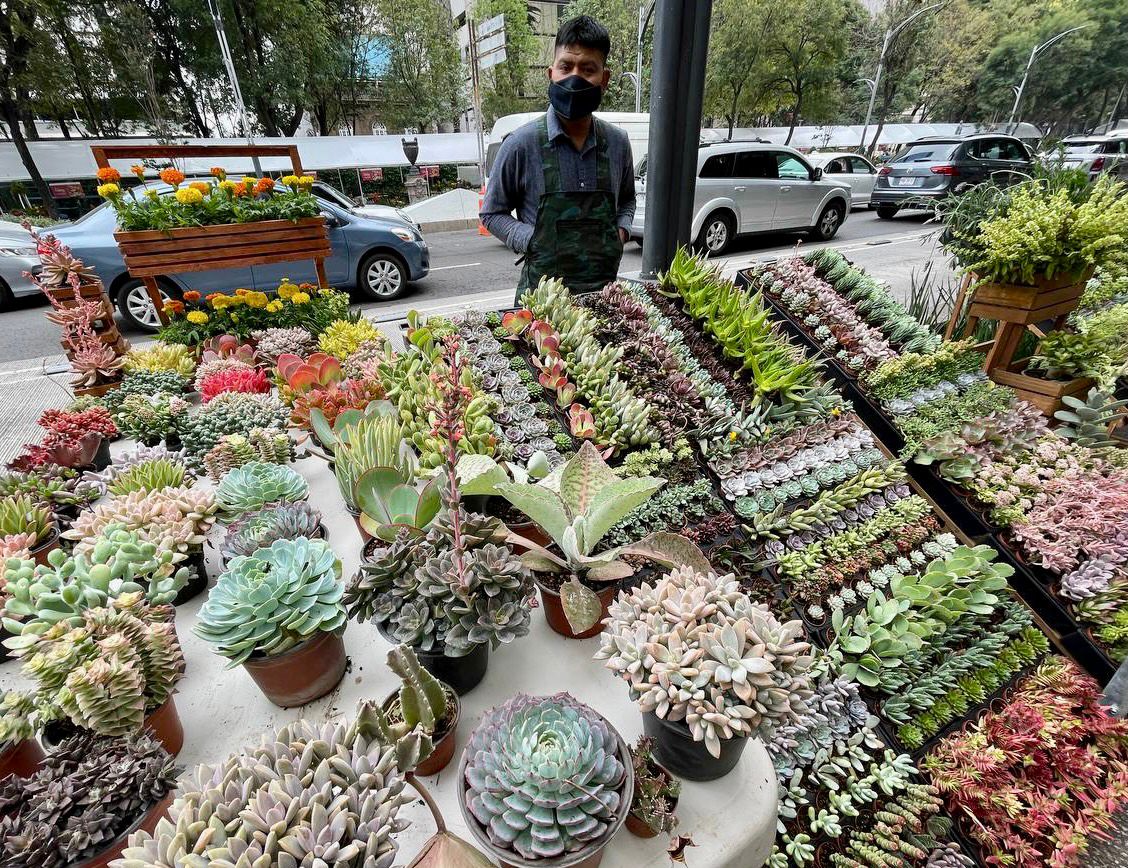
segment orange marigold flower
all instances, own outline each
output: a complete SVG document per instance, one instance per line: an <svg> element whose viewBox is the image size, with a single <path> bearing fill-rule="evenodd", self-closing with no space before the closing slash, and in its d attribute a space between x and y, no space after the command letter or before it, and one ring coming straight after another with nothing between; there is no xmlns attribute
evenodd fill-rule
<svg viewBox="0 0 1128 868"><path fill-rule="evenodd" d="M226 177L226 171L221 167L212 167L210 170L211 175L223 181Z"/></svg>
<svg viewBox="0 0 1128 868"><path fill-rule="evenodd" d="M215 300L219 298L222 298L224 294L219 292L214 292L206 295L206 301L214 304Z"/></svg>
<svg viewBox="0 0 1128 868"><path fill-rule="evenodd" d="M248 294L251 290L244 288L237 288L234 295L241 296Z"/></svg>
<svg viewBox="0 0 1128 868"><path fill-rule="evenodd" d="M144 181L146 171L144 166L140 164L135 164L131 166L131 171L139 180Z"/></svg>
<svg viewBox="0 0 1128 868"><path fill-rule="evenodd" d="M189 187L196 190L202 194L207 194L210 189L210 185L205 182L199 181L194 181L189 184Z"/></svg>
<svg viewBox="0 0 1128 868"><path fill-rule="evenodd" d="M105 167L97 169L97 179L103 183L115 183L121 180L120 172L112 167Z"/></svg>
<svg viewBox="0 0 1128 868"><path fill-rule="evenodd" d="M165 183L170 185L175 188L185 180L185 174L176 168L167 168L162 170L159 175L161 180Z"/></svg>
<svg viewBox="0 0 1128 868"><path fill-rule="evenodd" d="M275 183L273 179L267 177L263 177L255 184L254 193L259 194L272 191L275 187Z"/></svg>
<svg viewBox="0 0 1128 868"><path fill-rule="evenodd" d="M184 300L188 302L195 302L199 301L201 297L201 292L193 290L189 290L183 293Z"/></svg>
<svg viewBox="0 0 1128 868"><path fill-rule="evenodd" d="M179 315L184 313L185 307L183 303L179 301L173 300L168 302L164 306L165 310L170 313Z"/></svg>

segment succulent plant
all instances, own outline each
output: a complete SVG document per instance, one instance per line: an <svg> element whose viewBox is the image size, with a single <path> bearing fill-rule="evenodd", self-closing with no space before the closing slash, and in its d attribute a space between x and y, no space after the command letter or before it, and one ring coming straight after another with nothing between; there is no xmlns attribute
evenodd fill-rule
<svg viewBox="0 0 1128 868"><path fill-rule="evenodd" d="M127 868L185 868L198 865L265 866L334 866L338 868L390 868L397 857L395 834L409 827L408 820L396 816L413 798L406 789L406 775L432 751L429 739L416 732L391 745L379 739L373 705L361 704L354 721L325 724L299 720L265 736L260 745L231 756L215 766L201 765L189 775L167 817L159 820L153 833L138 831L131 835L119 864Z"/></svg>
<svg viewBox="0 0 1128 868"><path fill-rule="evenodd" d="M248 556L237 557L229 563L201 609L194 632L230 660L228 669L241 664L253 654L266 656L279 654L322 632L332 632L342 628L346 620L345 608L342 604L341 563L326 542L299 538L295 540L278 540Z"/></svg>
<svg viewBox="0 0 1128 868"><path fill-rule="evenodd" d="M83 733L64 740L47 757L41 769L27 779L11 776L0 782L0 801L5 807L0 824L0 864L56 868L79 864L106 849L111 842L140 820L143 814L176 788L178 768L159 743L147 735L135 735L124 739Z"/></svg>
<svg viewBox="0 0 1128 868"><path fill-rule="evenodd" d="M340 359L345 359L349 356L365 342L382 340L382 335L371 320L364 318L353 320L335 320L319 335L318 346L322 352Z"/></svg>
<svg viewBox="0 0 1128 868"><path fill-rule="evenodd" d="M196 362L189 347L177 344L166 344L159 341L146 347L131 349L124 358L123 368L127 374L136 371L172 371L184 377L192 377L196 368Z"/></svg>
<svg viewBox="0 0 1128 868"><path fill-rule="evenodd" d="M311 410L313 429L324 447L332 452L335 463L335 472L340 492L347 505L356 509L355 490L360 476L368 470L378 467L394 467L402 480L414 479L415 457L404 443L400 420L396 418L394 405L386 401L375 401L368 404L364 411L348 410L339 413L331 428L320 410Z"/></svg>
<svg viewBox="0 0 1128 868"><path fill-rule="evenodd" d="M43 721L65 718L74 726L104 735L118 736L141 730L145 715L163 704L172 693L186 666L172 619L171 606L150 606L138 592L109 599L107 607L91 608L82 613L80 626L60 621L20 650L24 674L37 685L35 705Z"/></svg>
<svg viewBox="0 0 1128 868"><path fill-rule="evenodd" d="M680 795L681 784L658 765L652 754L654 740L647 736L640 736L636 744L631 746L631 752L634 776L634 791L630 812L655 832L670 834L676 826L678 819L674 811L676 803Z"/></svg>
<svg viewBox="0 0 1128 868"><path fill-rule="evenodd" d="M10 690L0 693L0 747L8 747L26 739L34 738L38 728L38 718L34 695L25 691Z"/></svg>
<svg viewBox="0 0 1128 868"><path fill-rule="evenodd" d="M285 354L293 354L303 357L307 356L316 344L316 339L305 329L298 326L288 328L274 328L253 331L251 337L256 341L255 348L258 355L266 364L275 365L279 357Z"/></svg>
<svg viewBox="0 0 1128 868"><path fill-rule="evenodd" d="M732 575L722 576L676 568L653 585L643 583L610 605L610 614L595 659L607 661L605 666L627 681L640 709L665 720L685 722L695 741L702 741L713 756L719 756L722 739L751 736L769 739L773 726L796 721L806 710L806 701L812 696L807 673L812 661L800 620L781 623L765 606L752 603Z"/></svg>
<svg viewBox="0 0 1128 868"><path fill-rule="evenodd" d="M80 626L83 612L90 608L106 606L111 599L138 592L151 604L160 605L171 602L190 577L187 568L176 569L171 551L158 549L154 544L140 541L137 535L122 529L113 529L92 546L88 554L77 553L70 555L60 549L50 552L47 565L36 565L31 561L12 558L5 563L6 596L3 601L3 625L14 637L5 641L5 646L14 652L34 641L34 637L45 632L54 624L65 622L72 626Z"/></svg>
<svg viewBox="0 0 1128 868"><path fill-rule="evenodd" d="M308 495L308 484L303 477L291 468L276 464L255 461L234 468L226 473L216 487L215 496L221 510L229 517L236 517L250 511L261 509L265 504L275 502L292 502L304 500Z"/></svg>
<svg viewBox="0 0 1128 868"><path fill-rule="evenodd" d="M322 352L318 352L304 358L296 354L284 354L278 358L276 364L279 375L290 393L297 394L316 389L322 389L334 383L340 382L344 377L340 362L337 358Z"/></svg>
<svg viewBox="0 0 1128 868"><path fill-rule="evenodd" d="M114 413L115 420L123 435L145 442L158 441L167 437L174 431L177 421L177 399L173 394L159 393L151 395L133 394L124 396Z"/></svg>
<svg viewBox="0 0 1128 868"><path fill-rule="evenodd" d="M498 850L513 852L527 860L548 859L577 851L607 836L630 806L633 780L626 764L628 754L618 734L600 715L565 692L539 698L520 693L502 705L486 711L465 748L464 805L485 835Z"/></svg>
<svg viewBox="0 0 1128 868"><path fill-rule="evenodd" d="M62 536L75 541L75 553L87 552L114 526L137 532L140 539L151 542L178 555L177 560L183 559L190 548L201 545L205 541L207 532L215 522L218 507L213 490L187 486L182 486L149 492L137 491L104 500L83 513Z"/></svg>
<svg viewBox="0 0 1128 868"><path fill-rule="evenodd" d="M1093 387L1084 400L1068 395L1061 399L1067 407L1054 413L1054 418L1066 423L1055 429L1055 433L1080 445L1092 448L1114 447L1118 444L1109 437L1109 426L1118 421L1123 415L1128 404L1128 400L1116 400L1108 394Z"/></svg>
<svg viewBox="0 0 1128 868"><path fill-rule="evenodd" d="M381 738L386 743L394 743L417 729L429 736L433 736L440 723L448 718L448 689L421 665L415 653L409 645L399 645L389 651L386 659L388 667L402 680L398 695L398 709L394 720L382 710L376 716Z"/></svg>
<svg viewBox="0 0 1128 868"><path fill-rule="evenodd" d="M275 540L295 539L300 537L315 538L321 527L321 513L305 501L289 503L278 503L268 504L256 511L245 513L227 527L222 552L226 561L235 557L253 554L258 549L272 545Z"/></svg>
<svg viewBox="0 0 1128 868"><path fill-rule="evenodd" d="M121 473L114 476L113 480L106 485L107 493L115 496L138 492L148 493L168 488L182 487L186 480L191 483L191 477L186 466L178 461L165 458L158 458L149 461L133 465Z"/></svg>
<svg viewBox="0 0 1128 868"><path fill-rule="evenodd" d="M27 495L13 495L0 498L0 536L30 534L33 538L32 547L44 542L55 528L54 517L51 508Z"/></svg>
<svg viewBox="0 0 1128 868"><path fill-rule="evenodd" d="M354 488L354 499L361 512L360 522L363 529L378 538L391 543L402 529L415 534L423 534L438 513L441 505L440 495L434 480L428 480L419 488L403 478L395 467L379 466L365 471L359 478Z"/></svg>
<svg viewBox="0 0 1128 868"><path fill-rule="evenodd" d="M203 458L203 464L210 478L218 482L228 471L254 461L285 465L294 459L294 443L285 431L277 429L256 428L245 434L239 433L225 435Z"/></svg>
<svg viewBox="0 0 1128 868"><path fill-rule="evenodd" d="M264 370L253 368L236 368L208 374L204 377L197 376L197 388L205 404L221 394L230 393L254 393L263 394L271 392L271 385Z"/></svg>
<svg viewBox="0 0 1128 868"><path fill-rule="evenodd" d="M202 463L202 457L214 447L227 434L248 434L256 428L285 429L289 419L289 412L275 395L230 392L218 396L207 404L179 418L177 428L186 451L193 460Z"/></svg>

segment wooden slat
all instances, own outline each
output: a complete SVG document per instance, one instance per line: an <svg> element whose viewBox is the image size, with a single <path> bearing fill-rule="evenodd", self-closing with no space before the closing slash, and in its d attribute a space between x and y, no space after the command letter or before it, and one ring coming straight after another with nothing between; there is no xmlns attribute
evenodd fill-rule
<svg viewBox="0 0 1128 868"><path fill-rule="evenodd" d="M101 168L108 167L111 159L151 159L185 157L237 156L242 157L269 156L289 156L295 174L302 174L302 166L297 145L111 145L90 147L96 163Z"/></svg>
<svg viewBox="0 0 1128 868"><path fill-rule="evenodd" d="M304 227L273 230L259 233L248 233L227 237L218 235L185 239L166 239L159 241L148 241L119 243L119 248L124 256L143 256L166 255L190 251L206 254L235 249L241 246L272 243L277 244L297 243L306 244L316 242L328 243L328 234L319 227Z"/></svg>
<svg viewBox="0 0 1128 868"><path fill-rule="evenodd" d="M180 240L202 237L206 238L227 235L235 235L282 229L295 230L316 225L324 228L325 224L324 218L320 215L301 219L297 221L281 220L256 221L245 223L224 224L196 227L182 227L166 230L116 231L113 236L119 244L136 242Z"/></svg>
<svg viewBox="0 0 1128 868"><path fill-rule="evenodd" d="M170 274L244 267L260 264L289 261L307 260L323 258L330 252L323 247L312 251L301 249L246 257L214 258L208 261L200 261L197 257L195 262L177 265L149 266L136 269L130 268L130 274L136 277L153 277Z"/></svg>
<svg viewBox="0 0 1128 868"><path fill-rule="evenodd" d="M302 251L311 257L331 255L331 248L326 239L310 239L300 242L294 242L281 246L275 243L254 244L216 247L207 252L207 257L201 256L201 251L191 250L175 253L157 253L145 255L125 255L125 261L130 270L180 266L185 263L202 259L213 262L219 260L227 260L279 252L290 253L297 251Z"/></svg>
<svg viewBox="0 0 1128 868"><path fill-rule="evenodd" d="M1071 312L1076 306L1076 297L1047 306L1029 310L1005 306L1001 306L977 302L973 302L969 311L969 317L1026 325L1053 318L1062 314Z"/></svg>
<svg viewBox="0 0 1128 868"><path fill-rule="evenodd" d="M973 302L993 304L1018 308L1043 307L1062 300L1079 297L1084 290L1085 283L1070 279L1044 287L1028 287L1015 285L985 284L977 288L973 297Z"/></svg>

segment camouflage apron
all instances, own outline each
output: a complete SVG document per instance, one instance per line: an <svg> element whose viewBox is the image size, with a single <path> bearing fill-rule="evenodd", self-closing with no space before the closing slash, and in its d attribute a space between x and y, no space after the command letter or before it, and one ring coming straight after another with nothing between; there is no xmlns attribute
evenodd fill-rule
<svg viewBox="0 0 1128 868"><path fill-rule="evenodd" d="M539 143L541 148L545 191L540 200L533 235L528 248L514 303L519 305L521 296L527 288L537 286L542 276L559 278L574 293L598 291L616 278L623 250L616 224L616 208L612 189L608 145L601 121L595 119L597 181L595 191L561 191L560 167L556 150L548 139L546 118L538 120Z"/></svg>

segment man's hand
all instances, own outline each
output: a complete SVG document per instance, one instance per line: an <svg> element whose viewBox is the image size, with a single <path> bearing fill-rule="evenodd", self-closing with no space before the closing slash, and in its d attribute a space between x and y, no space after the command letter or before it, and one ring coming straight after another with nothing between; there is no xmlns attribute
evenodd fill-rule
<svg viewBox="0 0 1128 868"><path fill-rule="evenodd" d="M621 243L624 245L628 242L630 237L628 231L622 227L618 227L618 232Z"/></svg>

